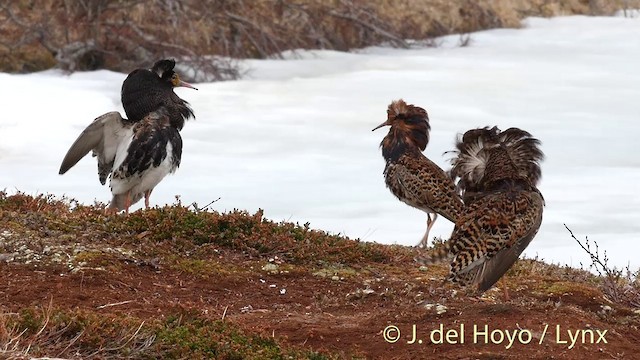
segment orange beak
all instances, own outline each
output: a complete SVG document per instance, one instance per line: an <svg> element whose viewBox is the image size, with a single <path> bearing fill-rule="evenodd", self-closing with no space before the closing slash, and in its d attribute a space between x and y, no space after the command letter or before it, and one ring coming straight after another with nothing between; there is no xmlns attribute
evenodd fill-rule
<svg viewBox="0 0 640 360"><path fill-rule="evenodd" d="M181 80L180 80L177 86L178 87L184 87L193 89L198 90L197 88L190 84Z"/></svg>

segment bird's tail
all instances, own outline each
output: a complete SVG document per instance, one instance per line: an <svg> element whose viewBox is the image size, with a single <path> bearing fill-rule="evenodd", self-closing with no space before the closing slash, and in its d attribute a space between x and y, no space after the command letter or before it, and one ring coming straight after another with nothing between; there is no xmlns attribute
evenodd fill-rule
<svg viewBox="0 0 640 360"><path fill-rule="evenodd" d="M450 245L448 241L445 241L442 245L435 248L427 254L422 254L415 258L415 261L420 264L426 266L436 264L450 260L452 256L450 252Z"/></svg>
<svg viewBox="0 0 640 360"><path fill-rule="evenodd" d="M539 147L540 141L532 137L530 133L517 128L512 128L502 131L495 126L491 128L487 127L469 130L463 135L459 137L456 143L456 150L451 152L455 155L451 160L452 168L449 173L454 180L458 178L457 187L462 194L466 191L476 191L481 183L485 181L485 173L489 164L489 157L492 149L501 148L508 156L510 166L514 167L519 178L528 179L534 187L540 178L540 167L539 162L545 157Z"/></svg>
<svg viewBox="0 0 640 360"><path fill-rule="evenodd" d="M513 164L517 168L519 177L528 179L533 186L537 184L541 177L541 173L540 162L544 159L544 155L540 148L541 142L526 131L516 128L510 128L500 133L500 144L505 147Z"/></svg>
<svg viewBox="0 0 640 360"><path fill-rule="evenodd" d="M456 142L456 150L450 152L455 155L451 160L452 168L449 173L454 182L457 178L457 189L462 193L469 190L473 192L483 178L489 155L486 149L493 143L498 131L496 127L490 129L487 127L467 131L464 135L459 136Z"/></svg>

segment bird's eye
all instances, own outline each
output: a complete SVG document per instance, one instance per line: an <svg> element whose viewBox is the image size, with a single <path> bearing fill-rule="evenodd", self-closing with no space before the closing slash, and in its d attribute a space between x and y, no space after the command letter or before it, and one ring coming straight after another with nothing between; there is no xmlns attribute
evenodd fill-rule
<svg viewBox="0 0 640 360"><path fill-rule="evenodd" d="M174 87L178 87L180 83L180 79L177 73L174 73L171 77L171 83Z"/></svg>

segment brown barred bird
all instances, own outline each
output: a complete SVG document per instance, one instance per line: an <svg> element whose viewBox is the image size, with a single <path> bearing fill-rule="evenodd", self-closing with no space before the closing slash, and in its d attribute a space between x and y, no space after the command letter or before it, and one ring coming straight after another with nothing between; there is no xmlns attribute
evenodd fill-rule
<svg viewBox="0 0 640 360"><path fill-rule="evenodd" d="M457 186L465 202L465 211L460 217L450 239L444 248L427 258L417 259L425 265L447 259L451 261L448 280L465 286L474 285L480 293L486 291L504 275L535 236L541 224L544 204L544 199L536 186L541 176L540 163L544 156L539 148L540 142L527 132L517 128L511 128L501 132L497 127L487 128L468 130L457 143L457 156L452 161L451 176L457 179Z"/></svg>
<svg viewBox="0 0 640 360"><path fill-rule="evenodd" d="M382 154L387 163L384 172L386 185L393 194L400 200L411 206L427 212L427 229L419 244L424 247L427 243L430 230L439 214L455 223L463 210L463 203L450 177L439 167L422 153L426 148L429 141L430 126L427 112L422 108L413 105L409 105L403 100L392 101L388 108L386 121L372 130L387 126L392 127L381 143Z"/></svg>
<svg viewBox="0 0 640 360"><path fill-rule="evenodd" d="M152 69L137 69L130 73L123 83L121 94L122 104L128 119L122 118L119 112L110 112L95 119L80 135L68 151L58 172L63 175L90 151L97 157L99 180L104 185L110 174L110 186L113 196L109 206L109 211L125 210L128 214L129 207L145 196L145 207L149 208L149 198L152 190L166 175L175 171L180 164L182 151L182 140L179 132L182 128L186 119L195 116L188 103L177 96L172 89L176 87L196 88L181 80L174 71L175 61L166 59L155 63Z"/></svg>

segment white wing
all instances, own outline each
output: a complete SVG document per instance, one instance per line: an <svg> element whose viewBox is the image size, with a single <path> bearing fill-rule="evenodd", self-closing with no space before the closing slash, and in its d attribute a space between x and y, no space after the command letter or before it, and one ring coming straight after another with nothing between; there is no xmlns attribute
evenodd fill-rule
<svg viewBox="0 0 640 360"><path fill-rule="evenodd" d="M104 185L108 176L111 172L118 148L121 144L133 135L132 124L125 121L118 112L109 112L97 118L83 131L70 148L64 158L60 167L59 174L64 174L90 151L93 151L93 156L97 156L100 182Z"/></svg>

